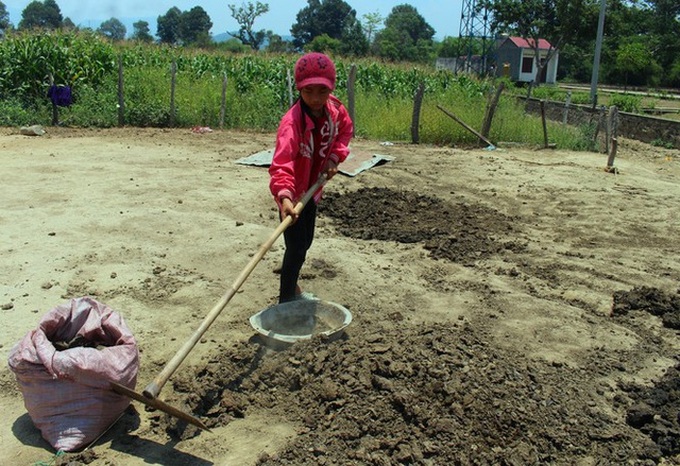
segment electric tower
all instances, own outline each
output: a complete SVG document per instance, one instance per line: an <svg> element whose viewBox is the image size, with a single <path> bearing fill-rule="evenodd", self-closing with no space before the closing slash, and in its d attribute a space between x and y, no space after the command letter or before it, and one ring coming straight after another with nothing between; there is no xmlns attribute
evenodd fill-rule
<svg viewBox="0 0 680 466"><path fill-rule="evenodd" d="M493 45L492 39L490 35L489 24L489 17L488 8L480 6L478 0L463 0L461 19L459 34L459 51L456 63L456 71L461 71L471 73L484 74L488 71L490 51Z"/></svg>

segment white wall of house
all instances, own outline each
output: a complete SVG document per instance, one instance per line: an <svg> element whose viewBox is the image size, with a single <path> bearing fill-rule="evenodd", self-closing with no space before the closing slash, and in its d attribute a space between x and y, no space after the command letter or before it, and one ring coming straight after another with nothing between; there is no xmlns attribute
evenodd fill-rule
<svg viewBox="0 0 680 466"><path fill-rule="evenodd" d="M522 49L521 52L519 81L524 82L531 82L535 79L538 66L534 51L530 49ZM559 58L559 54L556 50L546 66L546 83L553 84L556 82L557 72L557 67ZM539 56L544 59L547 55L547 51L543 50L539 50Z"/></svg>

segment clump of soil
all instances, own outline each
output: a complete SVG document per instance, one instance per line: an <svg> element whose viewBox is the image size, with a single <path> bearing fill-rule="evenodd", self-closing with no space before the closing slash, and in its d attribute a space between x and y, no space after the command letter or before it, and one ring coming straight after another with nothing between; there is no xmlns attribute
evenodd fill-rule
<svg viewBox="0 0 680 466"><path fill-rule="evenodd" d="M626 422L646 435L656 443L664 457L671 457L680 453L680 364L665 371L665 376L652 387L645 387L629 384L621 384L621 387L633 401L626 414Z"/></svg>
<svg viewBox="0 0 680 466"><path fill-rule="evenodd" d="M665 292L657 288L644 286L636 287L629 291L616 291L613 295L612 315L616 316L625 315L632 311L644 311L661 318L664 326L675 329L680 329L680 289L674 294Z"/></svg>
<svg viewBox="0 0 680 466"><path fill-rule="evenodd" d="M374 187L363 188L347 194L329 193L319 205L319 213L332 218L339 234L357 239L391 241L403 243L423 243L432 258L443 259L466 264L500 253L506 250L521 251L525 246L519 238L519 232L514 219L487 207L462 201L454 204L435 198L413 192Z"/></svg>

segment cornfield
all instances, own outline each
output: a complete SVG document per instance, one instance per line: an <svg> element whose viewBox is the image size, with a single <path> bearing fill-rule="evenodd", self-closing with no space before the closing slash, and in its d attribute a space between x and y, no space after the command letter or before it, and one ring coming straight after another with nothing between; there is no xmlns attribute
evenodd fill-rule
<svg viewBox="0 0 680 466"><path fill-rule="evenodd" d="M72 87L73 105L63 111L63 117L69 125L106 127L118 125L119 63L123 68L125 124L136 126L220 126L227 128L274 130L290 103L292 71L298 55L242 54L131 42L115 44L92 32L45 31L41 32L10 34L0 41L0 125L48 124L51 112L47 92L52 83ZM493 89L494 82L465 75L457 75L422 65L382 63L372 59L349 60L334 56L337 70L337 95L343 100L347 98L347 85L351 70L355 70L357 136L398 140L409 139L414 94L422 84L425 90L421 121L428 126L420 132L421 143L474 143L477 139L436 110L437 105L455 109L458 115L474 127L480 127L488 97ZM504 133L497 136L506 140L534 140L536 133L511 98L507 98L497 107ZM171 69L175 72L176 88L171 98ZM224 110L223 92L227 102Z"/></svg>

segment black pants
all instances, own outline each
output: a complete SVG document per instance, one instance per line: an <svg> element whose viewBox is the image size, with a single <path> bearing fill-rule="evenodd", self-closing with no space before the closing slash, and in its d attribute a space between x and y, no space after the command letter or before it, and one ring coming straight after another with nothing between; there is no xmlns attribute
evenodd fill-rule
<svg viewBox="0 0 680 466"><path fill-rule="evenodd" d="M315 229L316 211L316 203L311 199L302 211L296 222L284 231L285 250L280 278L280 284L279 303L293 300L295 297L295 292L300 272L306 258L306 254L312 244Z"/></svg>

